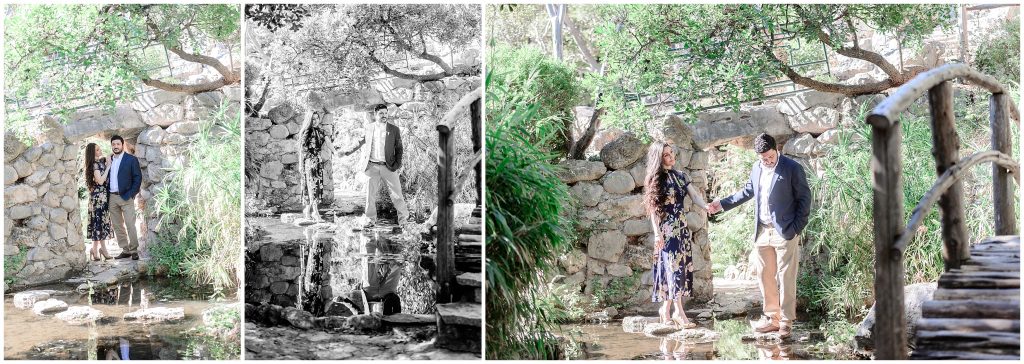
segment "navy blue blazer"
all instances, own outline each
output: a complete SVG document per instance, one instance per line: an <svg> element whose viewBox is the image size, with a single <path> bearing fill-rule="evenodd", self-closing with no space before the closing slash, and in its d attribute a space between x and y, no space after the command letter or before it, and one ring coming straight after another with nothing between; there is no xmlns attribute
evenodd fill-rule
<svg viewBox="0 0 1024 364"><path fill-rule="evenodd" d="M116 178L117 178L119 187L118 195L123 199L127 201L135 197L140 191L142 178L140 165L138 159L133 155L123 152L123 159L120 163L118 172ZM108 177L108 189L110 179Z"/></svg>
<svg viewBox="0 0 1024 364"><path fill-rule="evenodd" d="M778 163L775 168L768 198L768 209L772 219L772 223L777 232L784 238L788 240L801 233L808 223L811 201L811 194L803 167L797 162L780 154ZM759 185L761 170L761 162L755 162L749 180L744 189L720 201L724 210L729 210L753 198L755 199L755 206L753 218L755 235L758 223L759 200Z"/></svg>

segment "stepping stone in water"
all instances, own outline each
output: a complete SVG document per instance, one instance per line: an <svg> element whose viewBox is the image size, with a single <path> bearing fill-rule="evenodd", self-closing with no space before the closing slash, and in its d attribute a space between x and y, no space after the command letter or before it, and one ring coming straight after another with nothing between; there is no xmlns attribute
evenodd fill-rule
<svg viewBox="0 0 1024 364"><path fill-rule="evenodd" d="M105 315L100 311L94 308L86 306L71 306L66 311L56 314L55 317L72 325L81 325L94 322L102 318Z"/></svg>
<svg viewBox="0 0 1024 364"><path fill-rule="evenodd" d="M376 330L380 328L381 324L381 318L375 315L358 315L347 318L348 326L358 330L369 331Z"/></svg>
<svg viewBox="0 0 1024 364"><path fill-rule="evenodd" d="M668 335L670 338L691 343L702 343L715 341L719 338L719 334L717 332L704 328L699 327L691 329L685 329L675 333Z"/></svg>
<svg viewBox="0 0 1024 364"><path fill-rule="evenodd" d="M415 314L399 313L391 315L385 316L381 319L384 323L395 324L408 325L415 324L436 324L436 319L435 315L427 314Z"/></svg>
<svg viewBox="0 0 1024 364"><path fill-rule="evenodd" d="M313 322L313 316L308 312L293 307L289 307L284 310L283 318L287 321L294 327L301 329L311 329L315 326Z"/></svg>
<svg viewBox="0 0 1024 364"><path fill-rule="evenodd" d="M124 314L122 318L126 321L136 321L142 323L148 323L174 321L184 319L185 316L183 307L174 308L160 307L158 308L152 308L142 309L132 312Z"/></svg>
<svg viewBox="0 0 1024 364"><path fill-rule="evenodd" d="M50 294L45 291L27 291L15 294L13 300L15 307L21 309L28 309L33 307L36 302L43 301L50 299Z"/></svg>
<svg viewBox="0 0 1024 364"><path fill-rule="evenodd" d="M681 329L680 327L673 325L669 325L658 323L653 323L645 326L643 331L645 335L652 336L663 336L680 331Z"/></svg>
<svg viewBox="0 0 1024 364"><path fill-rule="evenodd" d="M756 341L760 343L779 343L783 342L783 339L778 332L762 333L758 333L754 332L754 333L745 334L741 336L741 341L745 342Z"/></svg>
<svg viewBox="0 0 1024 364"><path fill-rule="evenodd" d="M625 317L622 321L623 331L630 333L643 333L646 325L650 324L654 324L659 322L659 318L655 317L633 316Z"/></svg>
<svg viewBox="0 0 1024 364"><path fill-rule="evenodd" d="M68 305L64 302L59 300L53 299L48 299L44 301L35 302L32 308L33 312L37 315L46 315L64 311L68 309Z"/></svg>
<svg viewBox="0 0 1024 364"><path fill-rule="evenodd" d="M300 213L285 213L281 214L281 220L282 222L287 224L291 224L297 219L302 217L303 215Z"/></svg>

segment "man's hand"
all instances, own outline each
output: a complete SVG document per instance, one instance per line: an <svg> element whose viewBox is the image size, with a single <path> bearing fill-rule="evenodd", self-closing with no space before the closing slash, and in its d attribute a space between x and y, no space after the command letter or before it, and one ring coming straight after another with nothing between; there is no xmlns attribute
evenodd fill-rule
<svg viewBox="0 0 1024 364"><path fill-rule="evenodd" d="M716 199L708 206L708 213L711 214L716 214L723 211L723 207L722 206L720 200Z"/></svg>

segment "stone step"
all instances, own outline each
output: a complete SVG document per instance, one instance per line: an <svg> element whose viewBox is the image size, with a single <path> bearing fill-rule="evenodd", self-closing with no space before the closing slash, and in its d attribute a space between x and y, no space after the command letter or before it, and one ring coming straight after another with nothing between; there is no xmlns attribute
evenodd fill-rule
<svg viewBox="0 0 1024 364"><path fill-rule="evenodd" d="M456 282L460 285L470 287L482 287L482 273L464 273L456 276Z"/></svg>
<svg viewBox="0 0 1024 364"><path fill-rule="evenodd" d="M482 216L482 206L477 206L472 212L471 216L476 217L478 218Z"/></svg>
<svg viewBox="0 0 1024 364"><path fill-rule="evenodd" d="M459 302L457 303L439 304L436 306L437 310L437 316L440 324L447 325L457 325L470 326L478 328L482 326L482 304Z"/></svg>
<svg viewBox="0 0 1024 364"><path fill-rule="evenodd" d="M383 322L395 325L406 325L429 324L435 324L437 319L436 315L426 314L415 314L400 313L384 316L381 320Z"/></svg>
<svg viewBox="0 0 1024 364"><path fill-rule="evenodd" d="M457 236L457 240L460 244L460 245L465 243L468 244L476 243L478 244L482 242L482 235L476 234L460 234Z"/></svg>

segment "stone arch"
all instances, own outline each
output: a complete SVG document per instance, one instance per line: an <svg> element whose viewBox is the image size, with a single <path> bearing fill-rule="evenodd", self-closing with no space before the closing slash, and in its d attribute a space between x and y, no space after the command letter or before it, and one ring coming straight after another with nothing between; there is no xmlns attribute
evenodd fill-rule
<svg viewBox="0 0 1024 364"><path fill-rule="evenodd" d="M118 105L111 110L91 109L72 113L67 124L61 124L52 116L42 116L37 121L45 130L27 145L5 132L5 212L4 225L5 273L14 288L57 282L86 267L81 202L79 188L83 183L84 148L89 140L104 141L115 133L125 138L128 151L138 156L143 172L142 190L136 201L140 216L137 220L140 244L155 240L159 219L150 201L155 192L162 188L168 168L183 161L190 142L199 130L199 117L205 117L226 98L238 105L241 96L238 86L196 95L179 94L163 91L147 92L135 101Z"/></svg>

